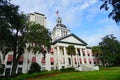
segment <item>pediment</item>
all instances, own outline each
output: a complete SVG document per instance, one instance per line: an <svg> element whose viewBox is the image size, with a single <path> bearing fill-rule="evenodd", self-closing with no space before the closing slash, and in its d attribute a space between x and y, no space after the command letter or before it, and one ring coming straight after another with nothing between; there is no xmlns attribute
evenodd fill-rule
<svg viewBox="0 0 120 80"><path fill-rule="evenodd" d="M55 41L55 43L58 42L63 43L76 44L82 45L86 45L88 44L81 39L75 35L73 34L69 34L71 35L66 36Z"/></svg>

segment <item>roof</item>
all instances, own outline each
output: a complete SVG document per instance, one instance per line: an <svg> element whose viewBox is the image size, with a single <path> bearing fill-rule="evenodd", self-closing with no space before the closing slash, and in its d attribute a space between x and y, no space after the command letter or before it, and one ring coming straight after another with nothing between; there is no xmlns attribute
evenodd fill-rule
<svg viewBox="0 0 120 80"><path fill-rule="evenodd" d="M87 43L72 33L73 34L70 34L64 37L58 39L53 42L53 44L60 43L66 43L71 44L82 45L86 46L87 44ZM78 43L70 42L61 41L64 39L69 37L72 36L78 40L78 41L82 42L82 44Z"/></svg>
<svg viewBox="0 0 120 80"><path fill-rule="evenodd" d="M36 12L32 13L29 14L31 15L37 14L40 15L44 16L46 15Z"/></svg>
<svg viewBox="0 0 120 80"><path fill-rule="evenodd" d="M53 29L53 30L58 27L61 26L59 27L68 28L63 24L56 24L56 25Z"/></svg>

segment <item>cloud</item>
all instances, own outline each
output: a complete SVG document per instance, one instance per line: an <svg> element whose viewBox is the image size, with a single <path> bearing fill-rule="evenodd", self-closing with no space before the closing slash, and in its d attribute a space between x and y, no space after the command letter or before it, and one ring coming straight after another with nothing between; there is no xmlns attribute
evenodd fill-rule
<svg viewBox="0 0 120 80"><path fill-rule="evenodd" d="M89 45L91 46L98 45L99 42L101 42L101 39L107 35L114 34L115 37L117 37L117 40L120 40L120 35L119 37L120 31L120 27L116 25L110 25L108 26L109 25L105 26L102 28L100 28L94 32L96 34L91 35L85 34L82 36L83 38L88 44Z"/></svg>
<svg viewBox="0 0 120 80"><path fill-rule="evenodd" d="M20 5L20 11L24 11L25 13L38 12L46 15L47 19L47 29L48 27L51 31L56 24L56 19L57 17L55 13L58 9L60 11L59 15L63 20L63 24L65 24L72 32L76 32L74 33L85 41L90 45L97 45L99 41L100 42L102 37L109 34L113 34L120 39L120 37L118 37L120 33L120 28L111 20L107 18L108 12L107 12L100 10L99 11L100 1L98 0L11 0L12 2L18 5Z"/></svg>

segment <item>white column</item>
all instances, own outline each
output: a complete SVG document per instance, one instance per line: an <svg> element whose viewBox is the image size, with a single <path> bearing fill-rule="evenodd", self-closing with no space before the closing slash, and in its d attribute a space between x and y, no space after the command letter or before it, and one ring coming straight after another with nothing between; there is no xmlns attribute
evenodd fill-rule
<svg viewBox="0 0 120 80"><path fill-rule="evenodd" d="M66 47L64 47L63 50L64 50L64 54L65 64L65 69L67 66L67 56Z"/></svg>
<svg viewBox="0 0 120 80"><path fill-rule="evenodd" d="M86 49L85 52L85 56L87 64L89 64L88 56L87 51Z"/></svg>
<svg viewBox="0 0 120 80"><path fill-rule="evenodd" d="M76 47L75 50L77 58L76 57L77 61L77 67L80 66L80 60L79 55Z"/></svg>
<svg viewBox="0 0 120 80"><path fill-rule="evenodd" d="M57 62L58 66L57 66L59 70L61 68L60 63L60 53L59 46L57 46Z"/></svg>
<svg viewBox="0 0 120 80"><path fill-rule="evenodd" d="M84 65L84 61L83 56L82 49L80 49L81 61L82 59L82 65Z"/></svg>

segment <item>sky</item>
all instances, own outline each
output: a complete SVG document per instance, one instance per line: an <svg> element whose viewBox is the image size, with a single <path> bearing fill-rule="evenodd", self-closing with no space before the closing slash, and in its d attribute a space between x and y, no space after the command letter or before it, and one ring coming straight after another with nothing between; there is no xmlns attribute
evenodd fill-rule
<svg viewBox="0 0 120 80"><path fill-rule="evenodd" d="M102 41L101 39L107 35L114 34L115 38L116 36L118 41L119 40L120 42L120 25L118 26L115 21L114 21L110 18L108 18L108 15L110 11L105 11L104 9L100 10L100 7L102 3L100 0L11 0L11 4L12 3L16 5L19 5L20 8L19 9L20 12L24 12L26 14L37 12L40 13L45 14L45 15L47 18L47 28L51 30L52 32L52 30L56 24L56 20L59 15L63 20L62 23L67 26L68 30L69 28L72 34L73 33L81 39L88 43L88 46L94 46L98 45L98 43ZM56 13L57 9L59 12L59 14L57 17Z"/></svg>

